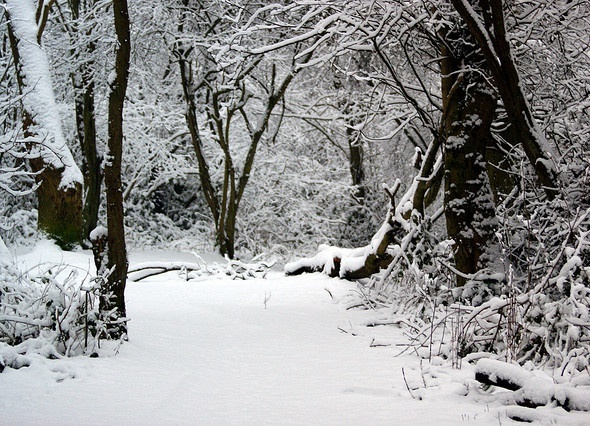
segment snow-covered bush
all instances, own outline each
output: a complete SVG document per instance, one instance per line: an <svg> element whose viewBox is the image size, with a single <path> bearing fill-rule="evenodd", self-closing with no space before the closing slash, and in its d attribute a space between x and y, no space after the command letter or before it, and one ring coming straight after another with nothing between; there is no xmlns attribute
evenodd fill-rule
<svg viewBox="0 0 590 426"><path fill-rule="evenodd" d="M0 207L0 235L8 245L8 243L18 246L26 246L31 245L38 235L37 228L37 211L33 206L28 197L22 197L17 199L13 197L3 200L0 194L0 202L7 201L4 207Z"/></svg>
<svg viewBox="0 0 590 426"><path fill-rule="evenodd" d="M102 325L98 313L98 280L90 278L88 272L57 264L42 264L28 271L22 271L15 265L4 263L0 269L0 364L2 368L7 365L17 368L26 364L22 355L34 353L53 358L93 353L97 349Z"/></svg>
<svg viewBox="0 0 590 426"><path fill-rule="evenodd" d="M411 345L423 347L450 358L459 366L461 358L483 353L523 364L527 362L546 366L567 377L588 371L590 360L590 210L588 198L587 179L578 179L590 169L583 155L578 155L578 161L570 161L564 175L578 175L577 179L555 199L550 201L539 195L523 176L522 187L505 197L498 209L499 227L496 235L502 249L494 270L485 270L469 276L466 286L455 287L450 242L444 240L444 234L437 235L428 221L409 220L397 243L390 246L389 251L394 260L386 271L374 276L359 288L357 296L349 302L350 306L373 308L388 307L391 315L404 315L415 322Z"/></svg>
<svg viewBox="0 0 590 426"><path fill-rule="evenodd" d="M571 377L577 374L587 374L590 361L590 209L571 211L562 207L563 200L550 203L531 203L535 209L526 219L521 215L514 215L504 221L501 235L504 247L505 280L491 285L484 282L472 282L466 287L433 292L436 296L432 297L423 291L413 292L423 296L418 303L409 303L410 307L420 311L425 322L416 343L427 341L434 328L455 330L439 338L445 340L441 345L443 355L459 359L473 353L484 353L521 364L529 362L551 368L557 375ZM422 286L435 288L425 280Z"/></svg>
<svg viewBox="0 0 590 426"><path fill-rule="evenodd" d="M587 369L590 358L590 290L589 282L590 264L590 209L583 210L579 208L573 211L565 206L561 200L550 204L531 203L535 210L526 218L520 215L513 215L503 228L505 248L505 274L507 278L502 287L502 292L480 306L468 316L465 328L466 338L472 339L471 350L485 350L497 352L509 359L522 363L528 360L538 363L547 363L564 374L572 374ZM486 318L485 324L478 319Z"/></svg>

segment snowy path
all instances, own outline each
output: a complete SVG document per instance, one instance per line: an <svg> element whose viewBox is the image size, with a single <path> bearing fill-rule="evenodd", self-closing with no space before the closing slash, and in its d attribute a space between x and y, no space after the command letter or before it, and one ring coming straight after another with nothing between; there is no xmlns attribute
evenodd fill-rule
<svg viewBox="0 0 590 426"><path fill-rule="evenodd" d="M409 383L422 382L418 358L410 356L395 357L396 348L369 347L371 336L339 332L371 316L372 312L348 311L333 302L325 288L329 287L334 295L344 295L351 284L316 274L292 278L273 271L266 280L235 281L221 279L199 282L183 282L172 273L138 283L129 282L127 293L128 312L131 317L129 342L122 346L118 355L113 357L41 360L24 369L6 371L0 375L0 425L58 424L63 425L178 425L183 424L206 425L450 425L461 423L512 424L501 412L502 407L491 407L459 394L465 393L464 377L470 373L428 366L428 387L415 392L425 398L421 401L411 397L401 376L401 367L405 368ZM264 300L271 294L265 310ZM394 330L402 342L401 331Z"/></svg>

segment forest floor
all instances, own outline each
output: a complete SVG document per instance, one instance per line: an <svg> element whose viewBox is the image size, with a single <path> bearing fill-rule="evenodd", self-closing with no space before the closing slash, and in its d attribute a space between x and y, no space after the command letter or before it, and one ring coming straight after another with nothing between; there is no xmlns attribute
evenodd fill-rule
<svg viewBox="0 0 590 426"><path fill-rule="evenodd" d="M481 391L473 379L473 367L464 364L462 369L452 369L446 360L435 357L429 362L409 352L399 355L408 339L402 327L363 327L376 316L376 311L348 310L338 301L355 288L353 284L319 274L287 277L280 271L271 271L265 279L237 280L216 276L198 281L187 281L173 272L128 283L126 294L129 318L129 341L119 346L103 345L99 358L80 357L52 360L39 357L28 367L16 370L7 367L0 377L0 425L161 425L402 425L513 424L497 391ZM63 262L88 268L92 257L87 253L67 253L40 246L18 259L29 264L46 261ZM568 413L558 408L548 408L545 420L539 408L540 424L590 424L589 413ZM131 254L129 262L195 260L189 253L140 252ZM376 342L385 343L390 346L375 346Z"/></svg>

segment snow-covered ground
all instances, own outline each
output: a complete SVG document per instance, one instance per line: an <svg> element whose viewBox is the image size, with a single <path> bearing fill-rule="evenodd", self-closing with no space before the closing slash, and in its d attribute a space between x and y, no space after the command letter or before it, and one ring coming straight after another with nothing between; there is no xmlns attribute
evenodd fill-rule
<svg viewBox="0 0 590 426"><path fill-rule="evenodd" d="M0 376L0 425L58 424L63 425L263 425L402 425L511 424L500 396L479 390L473 378L473 368L465 364L462 370L453 370L442 359L436 358L430 363L408 353L396 357L407 340L401 327L362 327L376 312L347 310L337 301L354 288L350 283L318 274L289 277L278 271L271 271L266 279L236 280L215 277L201 281L185 281L173 272L128 284L126 295L128 307L130 340L120 347L104 346L100 358L81 357L55 360L35 358L31 366L17 370L7 368ZM86 253L63 253L49 247L38 247L30 253L19 257L25 263L53 261L75 264L88 268L92 258ZM567 413L560 408L536 410L543 424L590 424L590 415L586 413ZM152 260L195 261L189 253L141 253L131 254L131 264ZM392 345L372 347L373 338Z"/></svg>

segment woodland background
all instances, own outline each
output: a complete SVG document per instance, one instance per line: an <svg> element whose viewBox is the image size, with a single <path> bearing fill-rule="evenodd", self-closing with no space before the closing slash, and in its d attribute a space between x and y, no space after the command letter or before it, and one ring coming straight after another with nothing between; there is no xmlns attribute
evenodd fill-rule
<svg viewBox="0 0 590 426"><path fill-rule="evenodd" d="M311 256L285 266L289 275L311 270L360 281L358 306L388 306L434 328L464 309L471 313L460 328L453 358L480 352L499 354L510 361L550 364L564 374L588 373L590 335L588 262L590 89L590 7L586 1L487 0L415 1L287 1L274 3L233 0L201 1L3 0L0 63L0 209L3 250L31 243L40 231L65 247L94 247L97 279L91 291L101 302L93 308L94 335L124 336L126 246L218 251L229 258L249 259L262 253L286 260ZM13 322L17 307L41 280L37 277L15 291L20 274L5 264L0 302L5 313L4 342L21 345L26 336ZM50 326L55 319L25 322L32 327ZM72 330L81 325L78 318L71 318ZM79 315L89 317L87 305Z"/></svg>

